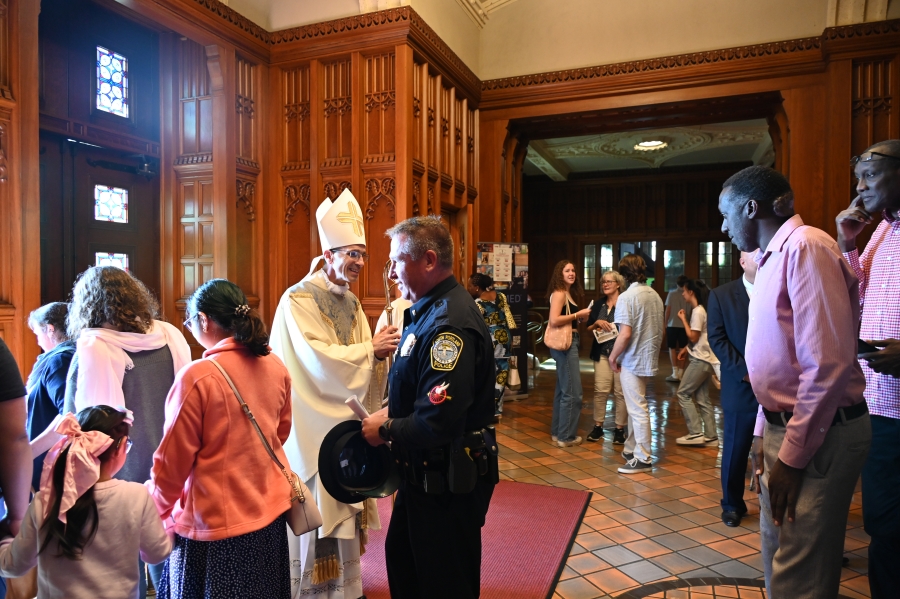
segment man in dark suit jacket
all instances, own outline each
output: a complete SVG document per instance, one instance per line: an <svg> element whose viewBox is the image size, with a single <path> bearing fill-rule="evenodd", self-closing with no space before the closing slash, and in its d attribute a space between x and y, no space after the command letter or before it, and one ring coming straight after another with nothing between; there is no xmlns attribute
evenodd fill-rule
<svg viewBox="0 0 900 599"><path fill-rule="evenodd" d="M748 309L757 267L752 253L742 252L740 262L745 274L742 278L712 289L708 301L708 338L712 351L721 362L721 402L723 413L723 449L721 475L723 498L721 502L723 522L728 526L737 527L747 510L743 497L748 457L751 447L758 405L750 384L744 354L748 323Z"/></svg>

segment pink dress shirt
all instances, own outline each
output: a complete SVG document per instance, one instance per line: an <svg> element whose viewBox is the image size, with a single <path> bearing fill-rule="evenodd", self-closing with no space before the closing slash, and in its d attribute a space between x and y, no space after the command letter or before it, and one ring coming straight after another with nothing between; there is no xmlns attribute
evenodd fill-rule
<svg viewBox="0 0 900 599"><path fill-rule="evenodd" d="M842 256L835 241L823 231L804 225L799 215L795 215L781 226L765 250L756 254L759 267L749 308L750 318L745 355L752 387L761 406L772 412L793 412L778 457L787 466L804 468L824 441L838 408L845 408L863 401L865 379L856 358L859 315L858 279ZM762 436L765 419L760 409L754 434Z"/></svg>
<svg viewBox="0 0 900 599"><path fill-rule="evenodd" d="M900 221L885 213L885 219L879 224L861 256L856 249L844 255L860 282L860 296L862 311L860 338L868 340L900 339ZM870 414L900 420L900 379L873 371L866 361L860 361L866 381L865 395Z"/></svg>

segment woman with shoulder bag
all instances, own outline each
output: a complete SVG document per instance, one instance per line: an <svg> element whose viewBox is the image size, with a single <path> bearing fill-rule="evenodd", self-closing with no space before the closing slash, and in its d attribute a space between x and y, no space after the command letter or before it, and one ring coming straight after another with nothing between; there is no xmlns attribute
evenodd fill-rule
<svg viewBox="0 0 900 599"><path fill-rule="evenodd" d="M579 310L571 294L581 297L581 289L573 263L567 260L563 260L557 263L551 276L547 291L550 303L549 324L544 339L556 364L557 382L555 391L551 427L551 439L561 447L569 447L582 443L582 438L576 434L582 406L582 390L579 361L579 335L577 331L577 323L586 320L590 312L590 307Z"/></svg>
<svg viewBox="0 0 900 599"><path fill-rule="evenodd" d="M157 596L167 599L203 599L207 597L257 597L291 599L289 554L285 513L291 506L292 487L269 453L230 385L229 378L251 411L278 461L288 463L282 447L291 429L291 384L288 372L279 358L269 352L267 329L238 286L224 279L214 279L201 286L188 301L186 327L206 350L203 357L179 372L167 399L163 439L153 458L152 480L147 483L162 518L174 518L175 546L163 569Z"/></svg>

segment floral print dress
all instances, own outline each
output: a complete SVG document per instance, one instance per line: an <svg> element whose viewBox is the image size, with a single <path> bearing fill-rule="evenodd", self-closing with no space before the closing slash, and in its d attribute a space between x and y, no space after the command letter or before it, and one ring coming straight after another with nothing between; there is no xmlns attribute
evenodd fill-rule
<svg viewBox="0 0 900 599"><path fill-rule="evenodd" d="M481 299L475 300L482 314L493 341L496 371L494 398L495 402L495 415L499 416L502 412L503 395L507 385L509 376L512 336L510 330L515 327L515 322L510 311L506 296L502 293L496 291L496 298L493 302Z"/></svg>

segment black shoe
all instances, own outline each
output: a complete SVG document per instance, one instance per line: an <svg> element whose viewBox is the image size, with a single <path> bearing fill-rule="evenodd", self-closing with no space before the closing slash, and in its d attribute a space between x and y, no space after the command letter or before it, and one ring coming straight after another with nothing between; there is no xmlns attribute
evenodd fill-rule
<svg viewBox="0 0 900 599"><path fill-rule="evenodd" d="M842 567L848 567L850 563L850 559L848 557L844 556L843 558L842 556Z"/></svg>
<svg viewBox="0 0 900 599"><path fill-rule="evenodd" d="M595 425L590 433L587 435L586 440L590 442L595 442L600 440L603 436L603 430L601 426L597 426Z"/></svg>
<svg viewBox="0 0 900 599"><path fill-rule="evenodd" d="M740 525L743 515L744 514L734 511L722 511L722 519L723 523L730 527L736 527Z"/></svg>
<svg viewBox="0 0 900 599"><path fill-rule="evenodd" d="M624 445L626 440L625 434L623 428L615 428L613 434L613 445Z"/></svg>

